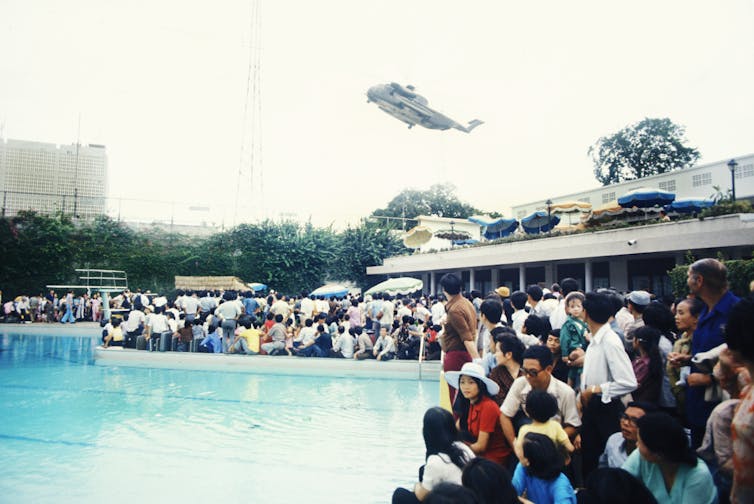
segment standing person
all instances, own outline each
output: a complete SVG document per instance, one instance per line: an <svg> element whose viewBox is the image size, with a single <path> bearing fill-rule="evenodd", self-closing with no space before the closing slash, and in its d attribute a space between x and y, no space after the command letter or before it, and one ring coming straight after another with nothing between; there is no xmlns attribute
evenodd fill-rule
<svg viewBox="0 0 754 504"><path fill-rule="evenodd" d="M705 305L699 298L688 298L679 302L676 306L675 320L676 328L680 332L680 336L673 344L672 350L668 355L667 367L666 371L671 385L671 389L677 404L677 412L685 419L685 399L686 395L685 378L681 380L682 371L685 366L687 375L691 368L683 364L682 356L690 356L693 334L696 329L699 317Z"/></svg>
<svg viewBox="0 0 754 504"><path fill-rule="evenodd" d="M687 273L687 284L691 293L704 302L705 306L700 315L691 343L691 355L681 356L676 360L683 365L691 363L691 372L685 380L688 386L686 396L686 417L688 426L691 430L693 448L699 448L704 435L707 419L718 402L705 401L705 389L713 383L711 370L706 372L695 367L691 361L691 356L701 352L708 351L724 343L723 329L733 306L740 300L728 290L727 277L727 270L724 264L714 259L708 258L697 261L690 266Z"/></svg>
<svg viewBox="0 0 754 504"><path fill-rule="evenodd" d="M607 321L614 315L614 305L606 294L591 292L586 294L584 304L585 318L590 331L593 336L585 354L581 383L583 470L584 479L597 467L599 458L604 449L609 436L618 430L619 421L624 409L621 397L636 390L637 383L631 362L620 339L611 328Z"/></svg>
<svg viewBox="0 0 754 504"><path fill-rule="evenodd" d="M215 311L215 315L218 315L222 320L221 326L223 334L223 352L228 353L231 344L234 338L234 334L238 318L241 314L241 310L238 303L234 302L235 296L230 292L225 292L223 296L224 302L219 305Z"/></svg>
<svg viewBox="0 0 754 504"><path fill-rule="evenodd" d="M75 318L73 314L73 302L74 298L72 290L69 290L65 297L65 314L60 320L61 323L75 323Z"/></svg>
<svg viewBox="0 0 754 504"><path fill-rule="evenodd" d="M445 355L443 363L443 369L446 374L451 371L459 371L465 363L472 362L475 358L477 363L481 360L477 351L475 339L477 326L476 312L471 302L461 295L461 279L453 273L448 273L441 278L440 283L447 301L445 308L446 313L443 336L441 340L441 345ZM456 389L451 389L450 399L452 404L457 393Z"/></svg>
<svg viewBox="0 0 754 504"><path fill-rule="evenodd" d="M659 348L660 333L656 328L648 326L641 326L633 332L633 345L635 357L632 363L637 382L637 388L632 394L634 400L660 405L663 377L663 363Z"/></svg>
<svg viewBox="0 0 754 504"><path fill-rule="evenodd" d="M754 502L754 387L749 387L749 390L742 395L741 402L736 412L731 425L733 442L733 481L730 501L734 504L741 504ZM725 339L730 350L737 359L744 363L751 377L754 378L754 301L746 299L734 305L730 312L725 331Z"/></svg>
<svg viewBox="0 0 754 504"><path fill-rule="evenodd" d="M446 375L448 384L461 391L454 405L454 412L458 417L458 429L469 438L470 447L473 452L478 455L498 463L505 465L511 453L512 449L502 432L499 420L500 412L492 397L498 393L499 387L495 382L486 377L481 365L467 361L460 371L449 371Z"/></svg>
<svg viewBox="0 0 754 504"><path fill-rule="evenodd" d="M439 407L433 407L426 411L423 420L423 436L425 444L425 464L419 471L419 481L414 486L413 493L401 487L395 490L392 500L392 504L416 503L425 500L426 496L437 485L444 482L461 484L463 467L471 460L475 458L474 453L461 441L452 416L448 411Z"/></svg>

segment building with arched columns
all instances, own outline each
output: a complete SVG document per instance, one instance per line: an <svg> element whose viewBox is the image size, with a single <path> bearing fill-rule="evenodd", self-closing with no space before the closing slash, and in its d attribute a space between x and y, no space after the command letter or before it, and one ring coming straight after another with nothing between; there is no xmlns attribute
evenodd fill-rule
<svg viewBox="0 0 754 504"><path fill-rule="evenodd" d="M476 289L486 293L501 285L517 290L534 283L549 285L566 277L576 278L585 291L603 287L613 287L622 291L645 289L658 295L671 294L670 280L666 272L676 265L685 263L689 251L695 258L723 256L728 259L749 258L754 251L754 214L735 214L702 219L692 219L526 240L385 258L382 265L366 268L369 275L410 276L423 279L425 292L435 293L439 291L439 278L448 271L460 274L468 290Z"/></svg>

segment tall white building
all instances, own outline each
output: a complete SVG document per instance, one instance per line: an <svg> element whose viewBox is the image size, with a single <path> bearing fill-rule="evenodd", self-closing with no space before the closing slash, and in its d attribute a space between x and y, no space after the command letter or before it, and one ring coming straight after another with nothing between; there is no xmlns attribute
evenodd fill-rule
<svg viewBox="0 0 754 504"><path fill-rule="evenodd" d="M92 144L86 145L75 144L60 146L50 143L9 139L5 140L0 139L0 202L3 216L11 216L23 210L32 210L43 213L61 212L83 218L89 218L106 213L107 173L107 158L105 146Z"/></svg>

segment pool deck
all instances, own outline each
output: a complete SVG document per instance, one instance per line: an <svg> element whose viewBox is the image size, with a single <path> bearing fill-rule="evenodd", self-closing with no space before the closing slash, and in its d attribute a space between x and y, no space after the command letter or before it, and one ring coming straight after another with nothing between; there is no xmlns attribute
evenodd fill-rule
<svg viewBox="0 0 754 504"><path fill-rule="evenodd" d="M117 366L130 367L253 373L270 373L290 375L396 379L431 381L439 381L441 366L440 361L427 361L423 362L394 360L383 362L372 360L356 361L352 359L308 358L281 356L255 356L176 352L153 352L116 348L97 348L94 352L94 363L100 366ZM21 324L0 324L0 334L8 332L33 335L88 336L97 337L100 332L99 324L88 322L74 324L47 323Z"/></svg>

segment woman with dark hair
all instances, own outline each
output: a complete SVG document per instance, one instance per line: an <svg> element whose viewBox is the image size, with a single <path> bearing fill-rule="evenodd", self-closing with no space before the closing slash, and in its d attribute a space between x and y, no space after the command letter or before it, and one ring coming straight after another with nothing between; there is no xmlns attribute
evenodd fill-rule
<svg viewBox="0 0 754 504"><path fill-rule="evenodd" d="M660 332L653 327L644 326L634 330L633 346L636 357L632 363L638 386L632 394L634 400L658 405L660 400L663 376L663 361L659 349Z"/></svg>
<svg viewBox="0 0 754 504"><path fill-rule="evenodd" d="M672 391L671 382L664 370L668 361L668 355L673 351L673 343L677 338L676 329L674 321L674 315L669 306L659 301L653 301L644 310L642 317L645 326L649 326L658 330L660 334L658 344L659 352L662 358L661 389L658 405L663 408L668 412L672 414L677 411L677 401Z"/></svg>
<svg viewBox="0 0 754 504"><path fill-rule="evenodd" d="M578 504L601 504L605 503L616 504L658 504L656 499L643 483L626 471L619 468L599 468L591 473L586 482L586 488L580 491L577 496Z"/></svg>
<svg viewBox="0 0 754 504"><path fill-rule="evenodd" d="M681 380L682 375L689 375L690 369L688 362L691 357L691 346L693 335L697 325L699 317L705 305L699 298L686 298L676 303L675 317L674 321L679 336L673 345L672 351L668 355L666 373L669 379L672 392L676 399L677 409L682 419L685 415L685 404L686 388L684 380Z"/></svg>
<svg viewBox="0 0 754 504"><path fill-rule="evenodd" d="M519 495L526 493L526 498L538 504L555 504L576 503L576 498L573 487L568 479L562 472L564 465L564 458L550 438L544 434L530 433L525 436L523 443L523 460L516 467L512 482Z"/></svg>
<svg viewBox="0 0 754 504"><path fill-rule="evenodd" d="M644 483L658 502L674 504L713 504L717 502L717 493L711 474L705 463L698 457L689 444L688 438L681 424L666 413L648 413L636 421L638 429L637 448L624 463L623 468Z"/></svg>
<svg viewBox="0 0 754 504"><path fill-rule="evenodd" d="M467 439L471 450L477 455L504 465L511 453L511 449L502 431L500 420L500 410L493 398L499 391L499 386L492 380L486 377L480 364L473 363L465 363L460 371L450 371L445 374L448 385L460 390L452 407L458 418L458 426L463 438Z"/></svg>
<svg viewBox="0 0 754 504"><path fill-rule="evenodd" d="M452 415L444 409L439 407L429 408L425 413L423 421L423 435L426 449L425 464L420 470L420 481L415 484L413 492L403 488L399 488L394 491L392 500L393 504L406 503L416 503L424 500L429 492L433 490L436 485L445 482L460 484L461 480L462 469L467 462L475 457L474 453L460 440Z"/></svg>
<svg viewBox="0 0 754 504"><path fill-rule="evenodd" d="M465 465L462 475L463 486L473 491L479 504L520 504L517 493L511 482L511 474L502 466L483 458L475 458Z"/></svg>

